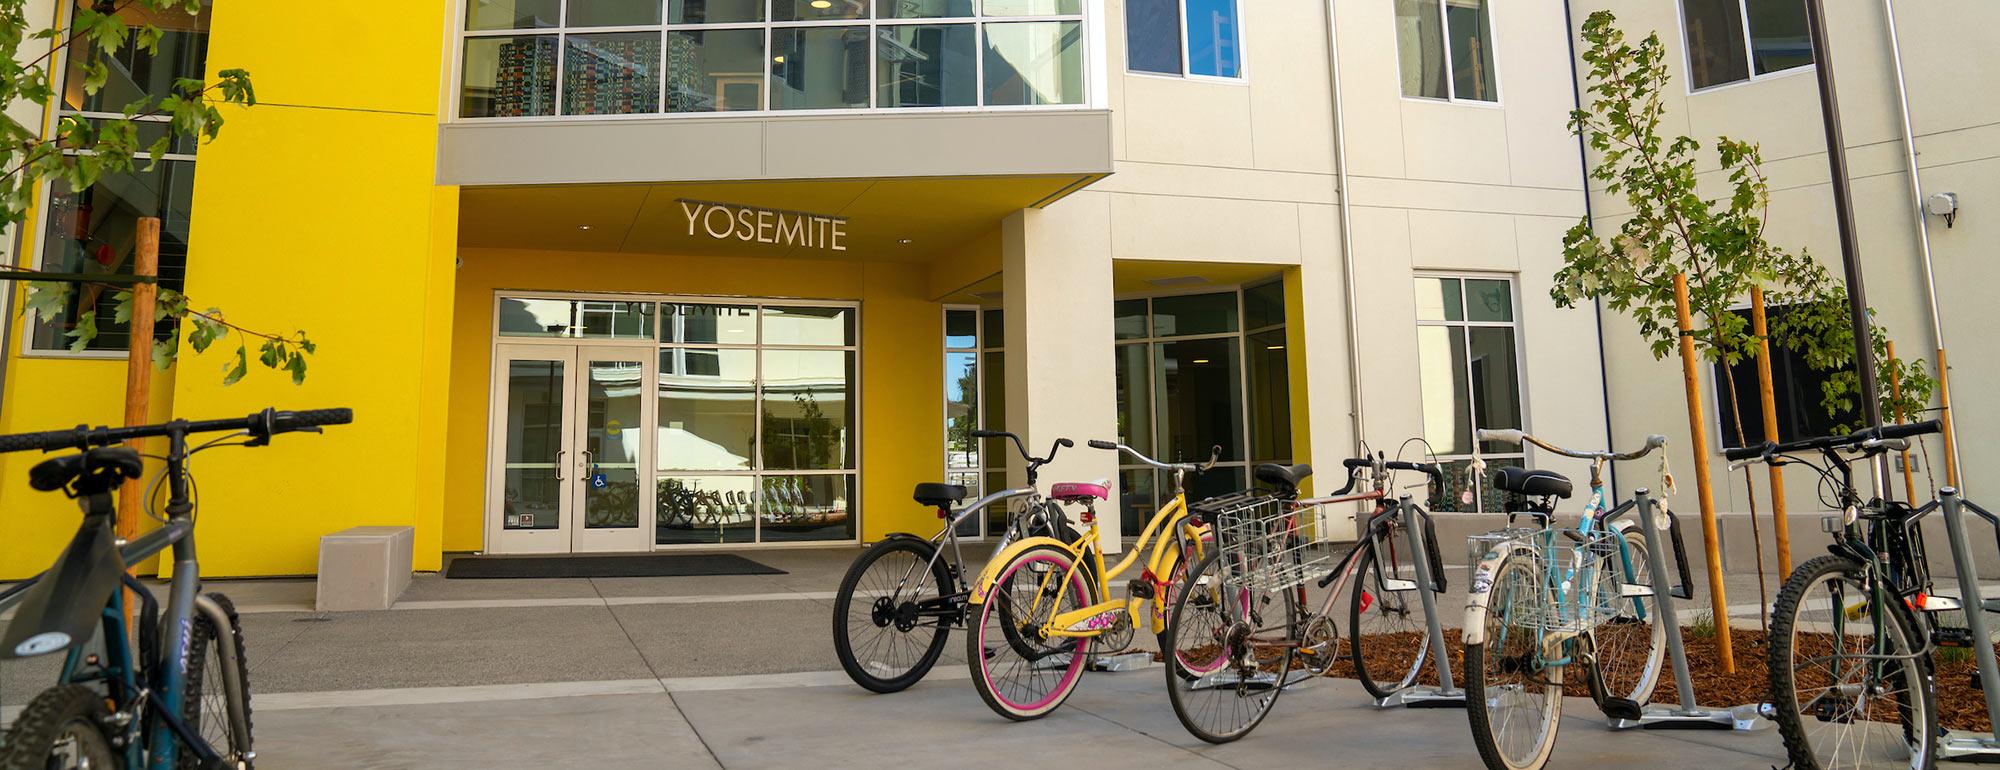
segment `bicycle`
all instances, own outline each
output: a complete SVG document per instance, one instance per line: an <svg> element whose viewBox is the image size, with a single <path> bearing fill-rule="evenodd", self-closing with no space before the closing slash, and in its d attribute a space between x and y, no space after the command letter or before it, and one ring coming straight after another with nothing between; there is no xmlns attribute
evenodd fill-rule
<svg viewBox="0 0 2000 770"><path fill-rule="evenodd" d="M1185 474L1205 472L1220 459L1220 446L1201 464L1159 462L1119 443L1091 439L1091 448L1126 453L1144 465L1173 473L1173 498L1150 517L1130 551L1114 566L1105 568L1097 520L1087 498L1083 514L1084 532L1074 537L1029 537L1000 550L986 566L969 598L968 617L977 621L967 633L967 659L974 685L987 705L1003 717L1018 721L1041 718L1059 707L1074 690L1086 662L1089 645L1107 635L1121 637L1134 632L1142 618L1142 605L1151 602L1150 629L1156 636L1165 633L1167 604L1190 555L1200 557L1201 528L1189 524L1184 485ZM1113 599L1109 582L1142 562L1141 574L1128 582L1126 599Z"/></svg>
<svg viewBox="0 0 2000 770"><path fill-rule="evenodd" d="M1877 475L1873 499L1864 502L1854 483L1851 463L1907 448L1909 438L1939 432L1939 422L1926 422L1865 429L1849 434L1726 450L1732 469L1756 462L1807 466L1821 477L1823 502L1842 513L1825 524L1834 539L1828 553L1796 566L1773 604L1767 659L1773 702L1770 707L1793 766L1805 770L1856 766L1865 762L1891 761L1922 770L1937 765L1940 735L1931 657L1935 626L1929 614L1959 607L1959 603L1934 596L1918 521L1941 506L1936 500L1919 507L1884 499ZM1820 454L1823 465L1797 456L1808 451ZM1956 505L1956 491L1947 489Z"/></svg>
<svg viewBox="0 0 2000 770"><path fill-rule="evenodd" d="M1173 604L1162 645L1170 699L1183 726L1205 742L1223 743L1241 739L1259 724L1284 689L1306 678L1292 676L1293 663L1303 659L1305 675L1323 676L1338 658L1339 638L1334 612L1343 595L1351 629L1370 619L1392 627L1411 622L1410 594L1419 592L1419 582L1400 579L1404 557L1395 550L1394 535L1399 528L1411 537L1409 554L1427 553L1422 567L1411 565L1434 592L1444 587L1427 576L1440 572L1440 554L1406 523L1420 516L1428 529L1428 517L1405 496L1389 501L1391 471L1412 470L1442 479L1435 465L1384 460L1380 457L1346 459L1347 484L1326 497L1298 499L1298 487L1313 471L1308 465L1259 465L1254 476L1275 490L1239 493L1196 503L1193 519L1212 528L1215 548L1190 569ZM1365 646L1355 634L1348 639L1356 668L1370 692L1382 697L1413 682L1438 631L1427 621L1406 639L1392 629ZM1361 540L1318 580L1319 589L1335 586L1310 613L1305 584L1332 558L1319 552L1323 533L1307 533L1302 515L1323 505L1374 500L1376 507L1363 522ZM1348 585L1357 575L1364 581L1349 592ZM1366 477L1370 482L1366 491L1354 492ZM1370 659L1375 676L1392 675L1394 680L1372 679ZM1425 619L1436 617L1426 601Z"/></svg>
<svg viewBox="0 0 2000 770"><path fill-rule="evenodd" d="M1668 637L1679 630L1646 608L1644 599L1653 595L1652 557L1641 529L1619 519L1629 514L1671 519L1663 504L1656 507L1643 493L1613 508L1606 503L1603 469L1608 462L1637 460L1666 445L1665 436L1649 436L1643 448L1625 453L1565 449L1518 430L1478 430L1475 442L1531 443L1550 452L1591 461L1591 495L1573 529L1554 523L1554 501L1571 497L1573 483L1553 471L1506 467L1494 473L1493 485L1510 494L1509 528L1469 539L1482 552L1471 578L1462 630L1467 686L1466 706L1476 746L1486 766L1495 770L1524 770L1544 767L1554 749L1568 665L1582 662L1591 696L1606 716L1638 718L1657 683ZM1511 528L1515 515L1527 513L1538 526ZM1485 463L1475 451L1472 472L1482 472ZM1682 581L1686 586L1685 558L1680 558Z"/></svg>
<svg viewBox="0 0 2000 770"><path fill-rule="evenodd" d="M250 768L255 758L243 637L232 603L221 593L202 593L195 546L194 485L186 465L194 453L221 446L265 446L277 433L318 432L319 426L352 422L347 408L284 413L268 409L245 418L167 423L119 428L102 427L0 436L0 452L79 450L38 463L29 473L33 489L62 492L77 500L84 516L76 535L49 570L0 593L0 611L14 606L17 613L0 640L0 660L66 651L57 685L39 692L23 709L0 744L0 770L60 768ZM142 477L141 455L121 442L152 437L167 438L166 469L154 485L168 489L162 526L125 544L114 539L114 491L126 480ZM173 570L164 611L150 592L127 572L127 566L172 547ZM137 597L136 637L128 626L127 590ZM189 435L218 432L228 434L189 448Z"/></svg>
<svg viewBox="0 0 2000 770"><path fill-rule="evenodd" d="M961 522L995 504L1018 499L1025 502L1013 508L995 546L998 551L1027 536L1074 538L1073 530L1059 509L1043 498L1037 486L1040 468L1053 460L1059 449L1074 446L1070 439L1058 439L1044 458L1029 456L1019 437L1012 433L977 430L973 438L1009 438L1026 462L1027 486L996 491L954 510L967 494L963 485L929 482L916 484L912 498L920 504L936 508L944 527L929 539L906 533L892 533L865 550L851 565L836 594L833 630L836 653L846 673L861 687L877 693L898 692L919 682L936 663L947 641L950 629L964 627L969 594L958 531ZM1107 497L1104 485L1059 483L1052 490L1055 500L1070 501Z"/></svg>

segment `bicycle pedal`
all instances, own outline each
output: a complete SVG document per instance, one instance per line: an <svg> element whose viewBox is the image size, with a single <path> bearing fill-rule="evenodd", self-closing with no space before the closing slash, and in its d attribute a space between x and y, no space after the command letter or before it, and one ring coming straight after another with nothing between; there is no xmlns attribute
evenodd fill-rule
<svg viewBox="0 0 2000 770"><path fill-rule="evenodd" d="M1939 647L1960 648L1970 648L1972 644L1972 636L1968 628L1942 627L1933 631L1933 643Z"/></svg>
<svg viewBox="0 0 2000 770"><path fill-rule="evenodd" d="M1601 711L1610 719L1633 721L1639 720L1643 716L1644 710L1643 705L1633 700L1625 698L1606 698L1600 705Z"/></svg>

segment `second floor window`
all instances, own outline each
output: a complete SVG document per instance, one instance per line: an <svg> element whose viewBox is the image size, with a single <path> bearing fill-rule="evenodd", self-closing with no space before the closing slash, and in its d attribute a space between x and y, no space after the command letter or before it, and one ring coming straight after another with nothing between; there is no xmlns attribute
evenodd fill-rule
<svg viewBox="0 0 2000 770"><path fill-rule="evenodd" d="M1681 9L1691 87L1695 90L1744 81L1812 64L1813 54L1802 0L1682 0Z"/></svg>
<svg viewBox="0 0 2000 770"><path fill-rule="evenodd" d="M460 64L459 118L496 118L839 109L1009 107L1080 104L1084 102L1083 0L815 0L480 0L467 5Z"/></svg>
<svg viewBox="0 0 2000 770"><path fill-rule="evenodd" d="M1243 75L1243 56L1241 48L1240 13L1237 0L1128 0L1126 8L1128 70L1152 74L1240 79Z"/></svg>
<svg viewBox="0 0 2000 770"><path fill-rule="evenodd" d="M1488 0L1394 0L1402 91L1405 96L1438 99L1497 102L1498 95Z"/></svg>

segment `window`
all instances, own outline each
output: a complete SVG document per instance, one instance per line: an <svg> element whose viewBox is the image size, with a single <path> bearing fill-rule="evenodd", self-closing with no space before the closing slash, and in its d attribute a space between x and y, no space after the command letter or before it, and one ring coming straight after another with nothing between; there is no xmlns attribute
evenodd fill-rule
<svg viewBox="0 0 2000 770"><path fill-rule="evenodd" d="M1006 462L1015 450L1006 439L975 440L969 432L980 429L1005 430L1003 315L1000 309L952 306L945 309L945 369L943 382L945 393L946 481L966 486L969 500L1007 487ZM973 517L961 523L959 534L968 538L999 533L1006 525L1007 508L995 505L982 517Z"/></svg>
<svg viewBox="0 0 2000 770"><path fill-rule="evenodd" d="M1084 101L1083 0L807 0L484 0L468 3L460 68L459 118L497 118L885 108L954 108L1080 104Z"/></svg>
<svg viewBox="0 0 2000 770"><path fill-rule="evenodd" d="M1131 71L1178 76L1196 76L1235 79L1243 76L1239 0L1128 0L1126 7L1128 67Z"/></svg>
<svg viewBox="0 0 2000 770"><path fill-rule="evenodd" d="M854 540L858 502L858 350L855 337L857 307L845 305L668 302L646 306L645 322L657 318L658 366L656 434L657 544L688 544ZM510 304L556 300L504 300L501 309L501 333L508 336Z"/></svg>
<svg viewBox="0 0 2000 770"><path fill-rule="evenodd" d="M1486 0L1394 0L1402 89L1404 96L1465 101L1498 102L1498 94L1489 11Z"/></svg>
<svg viewBox="0 0 2000 770"><path fill-rule="evenodd" d="M1744 81L1812 64L1814 59L1802 0L1680 0L1691 88L1696 90Z"/></svg>
<svg viewBox="0 0 2000 770"><path fill-rule="evenodd" d="M1273 281L1230 291L1119 300L1114 304L1117 423L1120 440L1138 451L1166 462L1199 462L1207 460L1213 447L1222 447L1221 462L1210 472L1186 478L1190 500L1247 488L1249 468L1259 462L1291 462L1290 399L1283 283ZM1171 489L1171 476L1121 458L1120 479L1123 531L1135 536Z"/></svg>
<svg viewBox="0 0 2000 770"><path fill-rule="evenodd" d="M1837 372L1813 368L1797 351L1775 346L1771 351L1774 400L1779 436L1783 441L1837 434L1838 426L1859 424L1859 413L1852 407L1830 416L1822 404L1822 386ZM1724 447L1754 446L1766 440L1760 402L1756 358L1746 357L1732 367L1721 361L1713 363L1714 400L1720 417L1720 433ZM1734 409L1724 377L1734 378L1737 397ZM1768 313L1773 319L1785 312L1784 306L1768 308ZM1743 443L1739 443L1737 430L1738 408L1742 421ZM1748 310L1735 310L1745 321L1748 329Z"/></svg>
<svg viewBox="0 0 2000 770"><path fill-rule="evenodd" d="M1490 478L1468 478L1474 429L1524 428L1520 373L1517 356L1519 340L1511 280L1500 278L1454 277L1421 277L1417 279L1418 352L1424 437L1439 460L1446 465L1445 488L1431 503L1435 511L1499 512L1503 496L1489 487ZM1524 464L1523 447L1485 441L1478 449L1490 468Z"/></svg>
<svg viewBox="0 0 2000 770"><path fill-rule="evenodd" d="M39 244L41 269L52 273L132 274L138 218L160 218L159 286L179 291L185 273L196 148L193 139L181 139L154 165L141 154L132 171L106 173L87 189L74 191L60 181L51 184L44 235ZM110 78L94 96L84 93L82 67L99 53L81 38L70 46L58 116L96 122L122 116L125 105L141 99L169 96L176 78L203 78L210 10L205 4L200 14L166 13L146 16L163 32L154 54L130 43L105 62ZM47 317L36 317L29 328L30 351L68 351L73 341L71 334L88 315L98 331L87 351L123 351L129 349L129 324L114 319L117 291L93 285L72 286L63 308ZM168 131L167 116L137 119L138 143L143 149ZM171 324L160 324L155 333L164 340L177 332ZM141 10L119 11L136 23Z"/></svg>

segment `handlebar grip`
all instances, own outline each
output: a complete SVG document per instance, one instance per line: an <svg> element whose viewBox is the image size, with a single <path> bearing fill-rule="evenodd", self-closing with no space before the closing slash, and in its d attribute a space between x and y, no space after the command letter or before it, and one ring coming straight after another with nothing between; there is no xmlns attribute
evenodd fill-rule
<svg viewBox="0 0 2000 770"><path fill-rule="evenodd" d="M1436 464L1398 461L1387 461L1384 467L1391 470L1405 470L1421 472L1442 483L1444 473Z"/></svg>
<svg viewBox="0 0 2000 770"><path fill-rule="evenodd" d="M1476 439L1482 441L1491 441L1516 445L1524 443L1524 432L1518 429L1480 429L1475 432Z"/></svg>
<svg viewBox="0 0 2000 770"><path fill-rule="evenodd" d="M1056 443L1060 446L1066 448L1074 448L1074 442L1068 438L1059 438Z"/></svg>
<svg viewBox="0 0 2000 770"><path fill-rule="evenodd" d="M1114 442L1097 439L1087 440L1088 446L1095 449L1106 450L1116 450L1118 445Z"/></svg>
<svg viewBox="0 0 2000 770"><path fill-rule="evenodd" d="M1373 461L1369 458L1349 458L1342 461L1343 468L1351 471L1357 469L1372 466Z"/></svg>
<svg viewBox="0 0 2000 770"><path fill-rule="evenodd" d="M1874 432L1876 437L1882 439L1891 439L1908 438L1941 432L1942 427L1940 420L1928 420L1920 422L1897 425L1884 426Z"/></svg>
<svg viewBox="0 0 2000 770"><path fill-rule="evenodd" d="M280 431L316 426L349 424L354 420L351 408L330 408L284 412L279 412L274 415L274 428Z"/></svg>
<svg viewBox="0 0 2000 770"><path fill-rule="evenodd" d="M976 429L969 432L969 436L975 438L1003 438L1009 434L999 431L981 429Z"/></svg>
<svg viewBox="0 0 2000 770"><path fill-rule="evenodd" d="M1649 434L1646 439L1646 448L1649 450L1663 447L1668 443L1668 439L1665 435L1659 434Z"/></svg>
<svg viewBox="0 0 2000 770"><path fill-rule="evenodd" d="M1724 454L1725 459L1732 462L1753 459L1763 456L1777 447L1773 442L1766 441L1760 444L1748 447L1730 448L1725 449Z"/></svg>
<svg viewBox="0 0 2000 770"><path fill-rule="evenodd" d="M36 450L52 450L78 447L80 443L79 438L86 433L87 428L82 426L74 430L33 432L0 436L0 453Z"/></svg>

